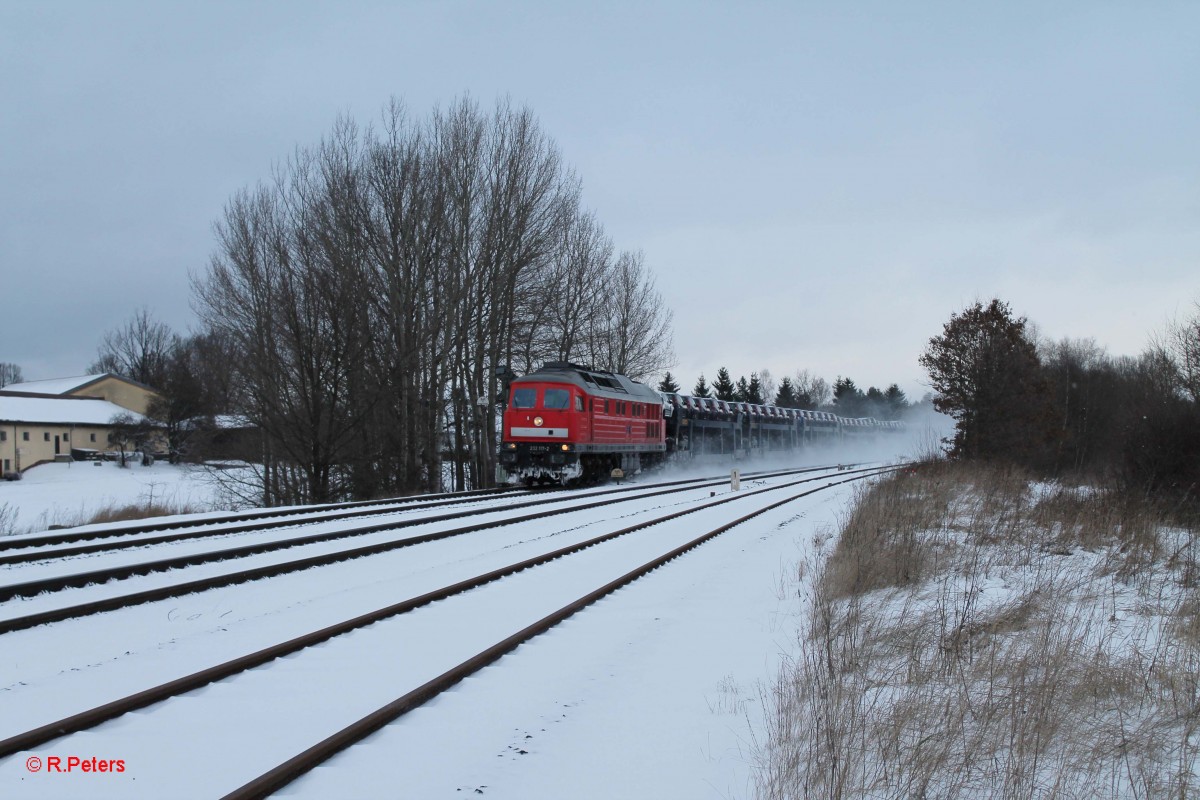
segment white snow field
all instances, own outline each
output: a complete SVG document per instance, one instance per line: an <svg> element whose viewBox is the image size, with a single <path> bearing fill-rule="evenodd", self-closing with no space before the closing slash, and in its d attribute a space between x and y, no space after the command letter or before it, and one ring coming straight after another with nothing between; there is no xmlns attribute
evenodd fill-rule
<svg viewBox="0 0 1200 800"><path fill-rule="evenodd" d="M220 507L219 489L206 469L197 466L156 463L146 468L138 462L122 469L116 462L76 462L44 464L26 471L20 481L0 481L0 510L6 506L15 514L14 533L44 530L52 525L77 525L109 506L144 505L154 504L172 507L187 507L198 512Z"/></svg>
<svg viewBox="0 0 1200 800"><path fill-rule="evenodd" d="M706 507L733 494L727 486L628 501L606 508L542 518L323 567L0 635L0 739L331 623L533 555L692 506L698 511L341 636L176 698L0 760L0 796L10 798L83 797L209 798L221 796L522 627L669 549L759 507L822 485L818 481L751 497L750 491L808 476L745 481L736 503ZM798 612L793 565L804 558L815 536L833 531L852 493L852 483L807 496L743 523L596 603L279 791L284 797L727 798L752 793L752 745L764 730L759 694L795 647ZM243 559L3 603L4 616L141 588L151 582L243 567ZM73 758L121 761L122 771L55 772L48 764ZM73 571L86 571L113 554L72 557ZM8 565L0 583L23 581L21 565ZM254 558L296 558L296 548ZM392 532L399 539L416 528Z"/></svg>

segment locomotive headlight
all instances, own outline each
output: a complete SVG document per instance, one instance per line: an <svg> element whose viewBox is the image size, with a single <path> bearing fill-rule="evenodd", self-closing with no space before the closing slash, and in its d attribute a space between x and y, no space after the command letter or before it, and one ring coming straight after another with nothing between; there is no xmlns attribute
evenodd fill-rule
<svg viewBox="0 0 1200 800"><path fill-rule="evenodd" d="M562 451L567 452L569 452L571 448L571 444L562 444L561 447Z"/></svg>
<svg viewBox="0 0 1200 800"><path fill-rule="evenodd" d="M512 442L509 442L505 444L505 448L509 450L515 450L517 447L516 443Z"/></svg>
<svg viewBox="0 0 1200 800"><path fill-rule="evenodd" d="M535 427L541 427L543 424L543 417L537 416L533 419L533 423Z"/></svg>

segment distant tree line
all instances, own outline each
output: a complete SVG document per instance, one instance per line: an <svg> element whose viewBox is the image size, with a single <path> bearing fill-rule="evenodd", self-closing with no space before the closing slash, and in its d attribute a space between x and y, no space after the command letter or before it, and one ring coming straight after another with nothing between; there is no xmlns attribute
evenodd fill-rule
<svg viewBox="0 0 1200 800"><path fill-rule="evenodd" d="M1151 493L1170 493L1194 500L1200 478L1200 303L1191 318L1172 323L1137 357L1111 357L1091 339L1038 342L1025 318L1015 316L1007 304L995 298L985 305L981 301L951 316L940 334L932 338L920 359L935 389L934 407L956 419L955 437L946 443L951 457L1018 463L1047 474L1109 479L1129 489Z"/></svg>
<svg viewBox="0 0 1200 800"><path fill-rule="evenodd" d="M813 410L829 410L846 417L874 417L878 419L893 420L901 418L912 406L903 390L895 382L883 391L871 386L865 393L859 389L852 379L839 376L831 387L828 382L806 370L800 370L793 376L785 376L776 384L769 371L765 369L734 381L727 368L721 367L710 385L702 373L689 394L698 397L714 397L720 400L774 405L780 407ZM658 389L664 392L682 392L675 377L668 370L659 382Z"/></svg>
<svg viewBox="0 0 1200 800"><path fill-rule="evenodd" d="M182 335L155 317L148 308L142 307L120 326L105 333L97 352L97 359L86 368L89 374L114 373L146 385L158 393L148 409L148 416L165 431L172 460L199 460L207 455L204 445L217 428L217 417L230 411L233 404L232 379L233 354L227 342L218 333L208 332ZM145 424L129 416L115 421L114 432L123 451L127 445L139 446L152 432Z"/></svg>
<svg viewBox="0 0 1200 800"><path fill-rule="evenodd" d="M572 360L638 377L659 372L671 362L671 319L640 252L618 251L594 215L580 205L580 183L529 110L500 102L488 113L467 98L415 120L396 101L387 107L378 126L364 129L343 118L316 147L299 149L268 181L236 193L217 224L217 246L207 270L192 285L204 340L223 351L228 371L223 410L241 415L261 430L261 501L267 504L312 502L488 485L494 475L498 399L507 369L520 374L547 360Z"/></svg>

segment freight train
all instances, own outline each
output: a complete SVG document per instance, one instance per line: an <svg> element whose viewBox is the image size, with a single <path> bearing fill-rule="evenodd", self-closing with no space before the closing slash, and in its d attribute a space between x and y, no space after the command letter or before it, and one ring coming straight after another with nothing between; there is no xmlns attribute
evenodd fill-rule
<svg viewBox="0 0 1200 800"><path fill-rule="evenodd" d="M865 418L846 418L830 413L660 392L617 373L606 372L565 362L547 362L541 369L512 381L508 386L499 462L507 481L528 484L597 482L608 478L615 468L627 474L674 459L685 459L700 455L718 455L741 459L772 451L784 451L850 440L860 440L902 430L902 423Z"/></svg>

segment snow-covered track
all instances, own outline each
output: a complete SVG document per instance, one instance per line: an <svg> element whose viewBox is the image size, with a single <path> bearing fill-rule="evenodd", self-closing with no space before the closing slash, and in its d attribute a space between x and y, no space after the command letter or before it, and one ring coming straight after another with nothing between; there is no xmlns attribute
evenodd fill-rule
<svg viewBox="0 0 1200 800"><path fill-rule="evenodd" d="M645 521L496 569L303 635L27 731L0 741L0 758L87 729L118 716L159 703L381 621L469 591L617 539L629 534L717 506L822 480L825 484L761 507L700 536L592 592L495 645L325 741L313 749L281 766L239 791L245 791L267 779L271 785L254 793L230 796L259 796L278 788L332 755L492 662L522 642L546 630L586 606L721 533L777 507L831 487L877 475L895 468L872 468L843 473L850 476L832 481L835 476L822 475L744 492Z"/></svg>
<svg viewBox="0 0 1200 800"><path fill-rule="evenodd" d="M430 495L418 498L338 504L196 519L182 519L132 526L109 527L66 534L23 538L0 537L0 551L21 550L25 552L0 556L0 564L22 563L192 539L259 531L305 524L380 515L400 511L432 508L478 501L480 497L519 493L536 493L525 489L502 488L452 494ZM139 534L193 527L198 530L144 537ZM52 545L69 544L92 540L94 544L57 547Z"/></svg>
<svg viewBox="0 0 1200 800"><path fill-rule="evenodd" d="M38 625L91 615L164 599L281 575L507 525L533 521L552 515L572 513L632 500L665 495L723 484L727 479L720 480L688 479L657 484L650 487L625 487L587 494L586 499L608 496L602 500L495 519L480 523L296 559L207 577L0 620L0 634L27 629ZM174 558L128 565L0 586L0 601L75 588L157 572L259 554L292 547L443 521L497 511L490 508L351 529ZM764 478L842 469L845 466L820 466L760 473ZM553 498L524 502L502 509L506 511L563 502L562 495Z"/></svg>
<svg viewBox="0 0 1200 800"><path fill-rule="evenodd" d="M480 497L514 494L543 494L557 490L551 489L528 490L523 488L502 487L492 489L389 500L346 503L197 519L181 519L131 526L107 526L102 529L57 535L19 538L0 537L0 551L22 551L0 556L0 565L28 563L205 538L251 533L414 510L422 510L479 501ZM141 536L140 534L180 528L194 529L156 536ZM451 519L486 512L479 510L442 516L437 520ZM711 477L655 484L665 486L719 478ZM94 543L53 548L56 544L69 544L87 540ZM610 492L631 491L639 487L627 486ZM382 528L363 528L361 532L372 533ZM747 478L771 472L746 473ZM315 540L294 540L300 545ZM279 548L288 546L280 542Z"/></svg>

